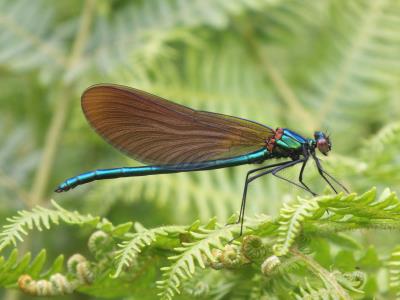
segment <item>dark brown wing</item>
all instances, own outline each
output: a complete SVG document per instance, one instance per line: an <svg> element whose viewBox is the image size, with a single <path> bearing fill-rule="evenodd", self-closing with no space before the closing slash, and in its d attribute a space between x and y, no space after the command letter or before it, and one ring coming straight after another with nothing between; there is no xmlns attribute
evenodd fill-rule
<svg viewBox="0 0 400 300"><path fill-rule="evenodd" d="M194 110L140 90L127 87L109 84L100 84L88 88L82 95L82 109L87 119L91 125L102 137L116 148L137 160L149 164L175 164L197 162L232 157L256 151L264 146L266 138L273 135L273 129L257 123L242 119L225 115Z"/></svg>

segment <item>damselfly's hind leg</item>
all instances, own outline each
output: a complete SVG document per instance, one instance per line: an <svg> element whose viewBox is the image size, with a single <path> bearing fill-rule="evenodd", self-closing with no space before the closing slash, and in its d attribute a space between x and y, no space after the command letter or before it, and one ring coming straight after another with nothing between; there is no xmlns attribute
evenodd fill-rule
<svg viewBox="0 0 400 300"><path fill-rule="evenodd" d="M251 174L252 174L259 171L276 167L282 166L288 163L291 163L291 161L287 161L283 162L260 167L258 168L253 169L247 172L242 198L240 210L238 220L234 223L229 223L225 225L239 224L241 224L241 228L239 236L232 239L229 243L238 238L242 235L243 229L244 214L245 210L247 195L248 185L255 179L259 177L254 176L250 178L249 178ZM266 172L260 173L265 175L269 173L273 171L274 170L270 170L265 174L264 173Z"/></svg>
<svg viewBox="0 0 400 300"><path fill-rule="evenodd" d="M298 159L300 160L292 161L287 161L280 163L263 167L249 171L246 177L245 187L243 193L241 208L239 216L237 223L241 223L239 236L233 239L232 241L238 238L242 235L243 231L244 214L245 212L246 200L248 184L256 179L271 173L275 176L276 176L276 173L284 169L304 161L304 159ZM259 171L268 168L273 168L273 169L262 172L251 177L249 175L257 171ZM306 190L305 188L297 184L290 181L288 182L290 182L303 189ZM288 181L284 177L283 179L287 181ZM278 175L277 177L280 178Z"/></svg>
<svg viewBox="0 0 400 300"><path fill-rule="evenodd" d="M238 219L236 222L227 224L225 225L238 224L239 224L241 220L242 214L243 216L246 201L248 185L252 180L249 180L249 176L254 173L259 171L275 167L283 165L287 163L287 161L279 163L278 163L260 167L248 171L246 176L244 188L242 198L240 211Z"/></svg>
<svg viewBox="0 0 400 300"><path fill-rule="evenodd" d="M249 183L256 179L257 177L253 179L249 178L250 175L254 173L259 171L276 167L284 165L288 163L287 161L279 163L278 163L265 166L254 169L251 170L247 173L244 187L243 192L242 198L240 211L238 219L236 223L236 224L240 223L244 216L245 207L246 203L247 193Z"/></svg>
<svg viewBox="0 0 400 300"><path fill-rule="evenodd" d="M288 161L258 168L249 171L246 176L245 186L244 187L241 206L239 216L236 224L241 224L240 228L240 232L238 236L230 241L231 242L236 239L242 236L243 231L244 213L245 213L246 201L248 185L256 179L271 173L275 176L300 188L310 193L315 196L316 194L305 185L302 181L302 173L305 167L305 162L307 161L308 157L300 159L293 161ZM279 172L287 168L295 165L302 162L303 164L299 179L304 186L298 184L292 181L277 174ZM273 169L265 171L250 177L251 174L258 171L264 170L269 168L273 168Z"/></svg>

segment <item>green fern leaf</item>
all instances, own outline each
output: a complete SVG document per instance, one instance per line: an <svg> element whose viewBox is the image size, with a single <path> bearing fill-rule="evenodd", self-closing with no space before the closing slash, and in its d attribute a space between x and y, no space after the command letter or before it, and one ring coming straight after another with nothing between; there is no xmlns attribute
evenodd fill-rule
<svg viewBox="0 0 400 300"><path fill-rule="evenodd" d="M51 224L58 225L60 220L64 221L65 223L82 225L83 224L89 224L93 226L97 224L100 218L89 215L84 216L75 211L73 212L66 210L53 201L51 202L55 209L44 208L39 206L29 211L20 211L17 216L6 219L10 223L3 226L3 229L0 233L0 251L11 244L16 245L17 241L23 241L23 235L28 235L27 231L36 228L41 232L43 228L50 229Z"/></svg>
<svg viewBox="0 0 400 300"><path fill-rule="evenodd" d="M129 267L131 264L137 257L144 247L149 246L155 241L158 236L166 236L172 233L184 233L187 227L181 226L165 226L151 229L147 229L138 223L136 223L135 226L137 233L128 235L125 236L130 239L123 242L118 245L120 249L116 253L116 261L117 269L113 277L116 278L122 271L124 267Z"/></svg>
<svg viewBox="0 0 400 300"><path fill-rule="evenodd" d="M370 135L370 127L365 124L385 123L387 118L387 108L399 98L386 96L389 90L398 90L398 67L399 62L396 55L400 50L399 34L395 29L400 19L397 13L400 7L398 1L361 1L329 0L327 1L285 2L268 11L266 21L259 26L273 42L266 44L271 63L282 72L288 80L288 84L302 103L318 116L313 122L314 129L334 125L335 134L338 138L349 134L348 128L352 128L353 137ZM344 143L339 146L345 149L353 149L358 143ZM293 125L299 126L299 116L290 117ZM296 46L295 56L292 52ZM396 103L391 106L397 107Z"/></svg>
<svg viewBox="0 0 400 300"><path fill-rule="evenodd" d="M43 273L43 277L46 278L53 274L60 273L63 271L64 267L64 255L59 255L53 262L49 269L45 272Z"/></svg>
<svg viewBox="0 0 400 300"><path fill-rule="evenodd" d="M284 204L284 206L280 212L278 234L278 238L276 243L273 249L277 256L282 256L287 254L291 246L301 230L301 225L308 219L312 218L316 214L320 214L324 210L319 207L318 202L320 198L304 199L298 197L297 202L293 204Z"/></svg>
<svg viewBox="0 0 400 300"><path fill-rule="evenodd" d="M46 260L46 250L41 250L36 256L33 260L30 252L23 255L22 258L18 259L19 253L18 249L14 249L10 254L8 258L0 257L0 286L2 287L15 286L19 277L26 274L36 278L40 276L45 277L49 270L45 272L43 270ZM57 259L52 263L54 264L60 259Z"/></svg>
<svg viewBox="0 0 400 300"><path fill-rule="evenodd" d="M297 293L293 293L293 296L298 300L305 300L303 299L312 300L328 300L333 299L331 300L339 299L334 296L330 293L332 292L325 288L318 288L320 289L313 288L307 281L307 285L305 287L301 286L300 285L299 292Z"/></svg>
<svg viewBox="0 0 400 300"><path fill-rule="evenodd" d="M400 216L400 202L396 194L387 189L383 192L380 198L377 198L376 192L376 188L372 188L372 189L359 196L353 194L346 196L339 197L338 199L334 199L327 197L320 200L321 205L328 207L338 216L350 216L345 222L350 222L354 221L358 218L364 218L367 222L369 218L374 220L385 219L389 219L397 220Z"/></svg>
<svg viewBox="0 0 400 300"><path fill-rule="evenodd" d="M26 272L26 273L30 275L34 278L37 278L41 272L43 268L47 258L47 253L45 249L44 249L39 252L39 253L32 261L29 267Z"/></svg>
<svg viewBox="0 0 400 300"><path fill-rule="evenodd" d="M400 202L395 193L387 189L382 194L378 199L376 195L376 188L373 188L361 195L352 194L348 195L343 194L322 196L309 199L303 199L299 197L296 202L284 205L281 210L278 222L279 226L278 231L278 237L273 248L276 255L281 256L286 255L293 244L302 231L302 225L315 220L320 220L320 224L334 222L329 230L334 231L336 225L346 226L348 224L360 223L367 227L369 224L383 228L389 227L391 222L381 223L380 220L391 220L395 221L400 219ZM329 214L324 214L327 209Z"/></svg>
<svg viewBox="0 0 400 300"><path fill-rule="evenodd" d="M171 299L175 294L180 293L180 288L181 282L188 279L194 274L196 265L198 265L202 268L205 268L205 263L204 256L211 261L215 260L210 250L213 248L223 248L222 241L228 241L233 239L233 234L239 232L239 227L231 225L231 226L222 227L218 226L214 229L207 229L204 227L199 228L196 232L190 232L195 241L187 243L183 243L183 247L175 248L176 251L181 252L179 254L168 258L174 262L170 266L162 268L163 274L163 279L157 282L157 287L162 290L158 295L163 299Z"/></svg>
<svg viewBox="0 0 400 300"><path fill-rule="evenodd" d="M177 0L160 1L156 0L148 0L143 2L137 2L131 5L127 5L117 12L115 17L110 21L106 18L99 18L96 23L94 36L99 38L93 40L96 51L86 58L92 66L106 72L111 73L119 69L134 73L136 78L149 67L154 67L161 58L170 58L176 54L168 44L175 40L196 44L197 38L192 32L196 28L203 26L220 29L228 27L231 17L243 14L250 10L261 10L271 2L267 0L238 0L233 3L225 0L195 1L189 2ZM129 55L121 55L122 48ZM127 70L126 65L132 65L136 66Z"/></svg>
<svg viewBox="0 0 400 300"><path fill-rule="evenodd" d="M55 21L54 15L55 11L51 6L47 5L45 1L33 1L19 0L11 2L2 0L0 3L0 28L2 28L0 36L3 41L8 40L0 44L0 64L19 71L25 70L39 69L42 73L42 78L48 81L60 70L66 66L66 61L64 48L65 36L61 32L57 32L53 29Z"/></svg>
<svg viewBox="0 0 400 300"><path fill-rule="evenodd" d="M391 290L395 295L397 299L400 298L400 246L397 246L392 252L387 264L389 271L389 286Z"/></svg>
<svg viewBox="0 0 400 300"><path fill-rule="evenodd" d="M370 156L372 154L376 156L382 155L386 148L395 142L400 143L400 122L394 122L388 124L378 131L372 138L365 142L365 147L362 154ZM373 143L375 147L370 147L371 143Z"/></svg>

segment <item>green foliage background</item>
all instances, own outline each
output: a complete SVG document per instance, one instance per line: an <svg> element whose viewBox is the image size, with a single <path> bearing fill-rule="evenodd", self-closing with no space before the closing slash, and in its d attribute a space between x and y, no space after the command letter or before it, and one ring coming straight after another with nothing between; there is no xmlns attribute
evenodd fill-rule
<svg viewBox="0 0 400 300"><path fill-rule="evenodd" d="M0 0L0 223L6 225L0 232L0 282L4 299L27 299L31 297L15 290L20 275L28 274L35 280L47 280L56 273L66 274L73 293L64 299L84 299L104 297L125 297L129 299L156 299L159 292L166 298L176 293L171 269L177 271L179 299L254 299L320 297L326 294L333 298L390 299L400 295L399 230L398 199L386 188L400 192L400 2L396 0L356 1L337 0L305 1L279 0L174 0L98 1ZM250 165L227 170L103 181L87 185L65 194L55 195L52 191L62 180L87 170L136 164L109 146L90 129L80 109L80 95L87 86L101 82L111 82L136 87L192 107L248 118L273 127L288 127L310 137L316 129L329 130L334 150L324 161L326 168L360 196L331 196L309 199L308 195L272 178L264 178L251 185L248 197L248 242L262 254L249 258L241 241L224 247L227 241L237 234L237 226L223 226L239 207L245 173ZM62 254L67 258L78 252L90 262L80 259L82 270L72 267L64 272ZM306 179L321 192L325 187L311 165ZM219 261L230 252L233 262ZM64 208L49 204L51 197ZM100 236L100 246L93 231L101 231ZM11 247L21 234L24 241ZM286 176L295 177L295 169ZM39 227L52 229L40 232Z"/></svg>

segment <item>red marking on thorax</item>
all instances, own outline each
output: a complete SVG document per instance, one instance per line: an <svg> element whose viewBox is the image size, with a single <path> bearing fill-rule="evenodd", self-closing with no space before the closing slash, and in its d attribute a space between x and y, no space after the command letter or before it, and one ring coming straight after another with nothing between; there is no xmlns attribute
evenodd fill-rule
<svg viewBox="0 0 400 300"><path fill-rule="evenodd" d="M284 132L283 128L277 128L277 130L275 132L275 139L277 139L277 140L281 139L282 136Z"/></svg>
<svg viewBox="0 0 400 300"><path fill-rule="evenodd" d="M283 128L277 128L275 132L274 130L274 136L266 139L266 147L270 153L272 153L274 149L276 144L276 140L280 140L282 136L284 131Z"/></svg>

